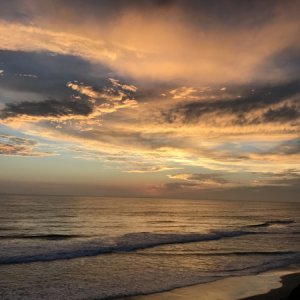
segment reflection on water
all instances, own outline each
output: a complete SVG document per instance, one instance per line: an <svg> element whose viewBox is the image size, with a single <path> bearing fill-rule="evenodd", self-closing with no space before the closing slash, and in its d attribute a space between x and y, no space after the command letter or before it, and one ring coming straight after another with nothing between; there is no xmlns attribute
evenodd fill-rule
<svg viewBox="0 0 300 300"><path fill-rule="evenodd" d="M298 261L300 253L300 229L299 204L220 201L205 201L156 199L123 199L111 198L34 196L2 196L0 216L0 298L7 299L104 299L111 296L130 295L158 291L200 282L205 282L226 276L242 274L249 274Z"/></svg>

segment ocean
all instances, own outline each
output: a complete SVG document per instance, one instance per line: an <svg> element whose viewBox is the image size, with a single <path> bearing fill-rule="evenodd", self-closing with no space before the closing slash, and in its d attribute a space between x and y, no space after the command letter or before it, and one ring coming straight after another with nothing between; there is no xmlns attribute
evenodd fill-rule
<svg viewBox="0 0 300 300"><path fill-rule="evenodd" d="M173 288L211 281L231 276L254 274L279 267L300 263L300 203L225 201L127 198L81 197L61 196L25 196L1 195L0 200L0 299L57 299L115 299L123 297L169 290Z"/></svg>

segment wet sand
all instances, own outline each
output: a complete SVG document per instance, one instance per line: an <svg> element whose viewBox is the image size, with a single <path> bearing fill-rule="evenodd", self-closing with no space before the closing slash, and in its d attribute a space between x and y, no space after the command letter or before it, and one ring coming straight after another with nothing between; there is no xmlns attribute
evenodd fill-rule
<svg viewBox="0 0 300 300"><path fill-rule="evenodd" d="M300 273L296 273L284 276L281 278L282 282L282 287L275 289L271 290L269 293L255 296L242 299L245 300L300 300Z"/></svg>
<svg viewBox="0 0 300 300"><path fill-rule="evenodd" d="M208 283L195 285L193 286L174 289L166 292L157 293L149 295L138 296L126 298L132 300L195 300L276 300L300 300L299 294L300 276L300 269L293 267L292 268L269 271L262 274L227 278ZM294 295L290 293L293 291Z"/></svg>

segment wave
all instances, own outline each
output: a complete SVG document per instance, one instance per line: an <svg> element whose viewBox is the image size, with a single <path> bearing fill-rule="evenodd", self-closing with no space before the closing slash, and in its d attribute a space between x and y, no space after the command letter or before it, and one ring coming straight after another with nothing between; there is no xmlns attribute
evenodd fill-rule
<svg viewBox="0 0 300 300"><path fill-rule="evenodd" d="M269 227L275 225L287 225L291 224L295 222L294 220L273 220L271 221L267 221L262 223L250 225L246 226L246 228L252 228Z"/></svg>
<svg viewBox="0 0 300 300"><path fill-rule="evenodd" d="M265 272L265 271L279 268L291 265L292 264L297 266L300 262L300 252L294 252L289 255L283 256L281 258L274 260L263 262L257 265L247 267L239 269L234 268L230 269L223 270L223 271L234 272L238 271L241 272L239 275L248 275L249 271L253 274L262 273L260 272ZM242 273L245 272L244 274Z"/></svg>
<svg viewBox="0 0 300 300"><path fill-rule="evenodd" d="M76 235L58 234L48 234L46 235L13 235L1 236L0 234L0 239L32 239L49 240L63 240L75 238L80 238L85 236Z"/></svg>
<svg viewBox="0 0 300 300"><path fill-rule="evenodd" d="M269 234L268 232L254 231L251 229L268 227L274 225L287 225L295 222L292 220L273 220L262 223L246 226L239 230L223 231L214 231L204 234L197 233L175 234L169 234L145 232L130 233L117 237L113 240L106 240L103 238L87 236L62 234L30 235L20 235L0 236L0 239L27 240L34 240L32 246L40 240L49 241L57 241L54 247L49 244L40 247L40 243L35 247L28 249L27 254L20 254L27 251L20 245L19 251L14 248L12 252L8 251L3 255L0 255L0 264L10 264L29 263L39 261L49 261L67 259L73 259L82 257L95 256L103 254L126 252L130 252L165 245L201 242L216 240L253 234ZM264 255L264 253L257 253L249 252L249 255ZM247 255L242 253L236 252L231 255ZM269 255L276 255L274 252ZM35 251L41 251L38 253Z"/></svg>
<svg viewBox="0 0 300 300"><path fill-rule="evenodd" d="M214 274L210 273L197 278L197 280L191 280L190 282L182 284L173 284L168 287L156 287L155 289L145 292L122 292L110 297L98 298L96 299L100 299L113 300L122 299L139 296L148 295L152 295L163 292L172 291L177 288L181 288L201 284L212 282L234 276L241 276L254 275L262 273L267 271L289 266L291 263L300 263L300 257L298 254L293 256L287 257L274 261L269 261L243 268L226 269Z"/></svg>
<svg viewBox="0 0 300 300"><path fill-rule="evenodd" d="M231 252L178 252L180 253L172 252L138 252L137 254L142 255L149 256L147 255L154 256L184 256L236 256L272 256L283 255L300 254L300 252L294 251L242 251L235 251Z"/></svg>
<svg viewBox="0 0 300 300"><path fill-rule="evenodd" d="M65 259L71 259L83 257L94 256L104 254L126 252L130 252L143 249L156 247L161 245L176 244L199 242L202 242L246 235L251 234L251 232L238 230L239 231L217 231L205 234L192 233L182 234L167 234L144 232L126 234L116 239L115 244L108 244L104 240L90 239L81 239L82 243L79 245L69 245L69 248L58 249L45 253L37 253L30 255L13 255L4 257L0 257L0 264L12 264L27 263L39 261L49 261ZM59 238L55 235L46 236L47 240L50 237L55 238Z"/></svg>
<svg viewBox="0 0 300 300"><path fill-rule="evenodd" d="M12 227L0 227L0 231L5 231L16 230L16 228Z"/></svg>

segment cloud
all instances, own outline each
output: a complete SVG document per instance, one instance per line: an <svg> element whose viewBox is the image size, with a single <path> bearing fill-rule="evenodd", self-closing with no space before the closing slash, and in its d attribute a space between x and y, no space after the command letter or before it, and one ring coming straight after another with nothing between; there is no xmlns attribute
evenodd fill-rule
<svg viewBox="0 0 300 300"><path fill-rule="evenodd" d="M267 172L253 173L256 175L260 176L260 177L277 179L286 178L300 178L300 170L298 169L289 169L279 172Z"/></svg>
<svg viewBox="0 0 300 300"><path fill-rule="evenodd" d="M197 96L193 95L198 91L193 87L182 87L170 91L170 95L171 94L173 99L197 99Z"/></svg>
<svg viewBox="0 0 300 300"><path fill-rule="evenodd" d="M27 78L36 79L38 78L38 76L34 74L27 74L17 73L19 74L15 74L15 76L23 77Z"/></svg>
<svg viewBox="0 0 300 300"><path fill-rule="evenodd" d="M0 32L3 37L3 42L1 48L2 50L25 51L45 51L60 54L67 54L79 56L95 61L100 62L107 59L109 61L115 59L116 55L113 51L108 49L100 42L77 35L67 34L33 26L24 24L0 21ZM13 34L13 38L9 35Z"/></svg>
<svg viewBox="0 0 300 300"><path fill-rule="evenodd" d="M278 136L274 133L279 127L262 127L252 124L250 134L242 125L222 126L219 118L208 118L207 122L197 123L159 123L156 119L152 119L153 113L151 106L160 111L162 103L150 102L140 103L134 110L116 110L114 114L105 115L105 111L101 106L101 113L104 118L101 123L95 124L96 119L90 118L93 114L86 116L72 116L72 122L62 123L60 118L58 124L35 124L42 127L31 127L27 133L41 135L50 139L70 141L79 144L83 144L87 154L91 149L104 151L102 155L79 155L89 159L95 158L105 162L105 156L112 154L127 158L131 162L138 160L147 161L151 158L152 162L150 166L156 165L163 166L178 164L182 166L195 166L204 168L208 171L215 170L233 172L251 171L276 169L281 170L295 164L295 157L287 156L276 149L282 140L286 140L290 135L281 128ZM76 88L74 96L85 97L95 102L95 98L90 98L86 94L96 96L92 93L106 95L102 89L97 90L88 85L73 82ZM118 104L120 96L113 94L111 102ZM139 170L140 166L132 169ZM218 101L227 101L222 98ZM212 120L216 123L208 123ZM124 169L123 165L120 170ZM77 101L81 101L78 97Z"/></svg>
<svg viewBox="0 0 300 300"><path fill-rule="evenodd" d="M250 161L256 160L256 161L260 160L273 164L273 169L271 166L270 170L274 172L274 169L282 164L283 168L297 168L300 166L298 162L300 161L300 151L299 138L297 137L296 139L286 140L281 141L283 142L278 143L273 147L272 147L267 150L263 150L257 153L249 153L249 157Z"/></svg>
<svg viewBox="0 0 300 300"><path fill-rule="evenodd" d="M298 101L290 104L290 103L282 105L282 106L274 108L271 108L264 113L261 122L279 122L281 123L293 120L299 120L300 116L300 107L299 98Z"/></svg>
<svg viewBox="0 0 300 300"><path fill-rule="evenodd" d="M97 100L105 100L111 102L118 102L126 106L126 104L133 105L137 104L133 97L133 93L137 91L137 87L130 85L122 84L116 79L109 78L108 81L111 83L112 87L104 87L102 91L98 91L94 90L91 86L84 85L83 83L73 82L67 82L67 86L83 95L87 96L93 100L94 103Z"/></svg>
<svg viewBox="0 0 300 300"><path fill-rule="evenodd" d="M180 173L178 174L170 175L166 175L171 179L179 180L182 182L172 183L171 182L171 186L175 187L184 188L200 189L215 188L228 188L233 186L233 182L223 178L221 174L205 173L187 174L189 173Z"/></svg>
<svg viewBox="0 0 300 300"><path fill-rule="evenodd" d="M60 101L54 99L51 99L40 102L22 102L17 104L7 103L5 108L1 110L1 119L10 119L15 118L21 116L27 116L38 117L42 119L48 117L53 119L63 117L71 118L78 115L81 116L87 116L92 113L93 109L88 102L78 101L74 100Z"/></svg>
<svg viewBox="0 0 300 300"><path fill-rule="evenodd" d="M282 68L282 55L287 49L297 51L299 47L299 35L300 29L298 18L299 3L295 1L269 1L262 3L255 1L249 5L232 1L224 1L220 3L208 3L204 1L168 1L163 5L156 1L132 1L128 2L116 1L112 2L104 1L73 1L71 6L65 1L31 1L18 1L10 6L3 4L7 15L15 16L11 18L7 17L0 23L0 32L2 39L2 49L29 51L49 51L54 53L75 55L96 63L103 63L122 75L128 75L142 81L149 80L184 82L188 83L239 82L280 80L295 76L294 63L286 64L287 68ZM89 19L82 19L83 14L89 15Z"/></svg>
<svg viewBox="0 0 300 300"><path fill-rule="evenodd" d="M125 170L124 172L129 173L147 173L158 172L167 171L169 170L180 169L176 167L162 166L141 166L140 168L136 169L129 170Z"/></svg>
<svg viewBox="0 0 300 300"><path fill-rule="evenodd" d="M180 179L190 181L194 181L201 182L209 180L216 182L214 183L219 183L221 184L229 182L223 178L218 174L176 174L174 175L168 175L169 178L174 179Z"/></svg>
<svg viewBox="0 0 300 300"><path fill-rule="evenodd" d="M125 84L125 88L119 82L119 86L106 87L101 91L97 91L91 87L77 82L68 82L67 87L79 93L77 95L73 95L70 99L64 100L48 99L40 102L26 101L18 103L7 103L4 108L0 110L0 117L5 123L9 124L13 123L49 121L59 123L63 123L68 120L78 121L74 127L78 129L82 125L87 125L88 129L94 126L98 126L100 124L99 117L103 114L112 113L122 108L133 107L138 104L131 94L132 86L130 92ZM82 123L85 119L86 124Z"/></svg>
<svg viewBox="0 0 300 300"><path fill-rule="evenodd" d="M281 84L271 87L259 87L251 92L247 92L242 95L227 95L227 99L222 96L215 95L213 99L209 99L203 101L203 96L200 96L198 100L187 101L176 103L165 111L161 111L165 121L169 123L207 123L211 126L231 125L238 126L254 125L270 123L286 123L294 121L297 123L299 121L300 111L299 96L300 98L300 86L298 81L294 81L286 84Z"/></svg>
<svg viewBox="0 0 300 300"><path fill-rule="evenodd" d="M274 154L291 155L300 154L300 139L295 139L293 140L285 141L270 151L270 152Z"/></svg>
<svg viewBox="0 0 300 300"><path fill-rule="evenodd" d="M295 1L254 1L249 2L223 1L118 1L73 0L71 5L66 1L54 0L37 1L12 0L11 4L0 1L0 67L5 71L0 74L0 121L11 129L61 143L71 157L93 160L126 178L136 177L123 172L140 174L139 178L162 178L166 175L160 172L182 169L182 173L169 175L167 185L171 188L198 192L202 190L229 190L241 185L257 187L280 184L276 176L257 178L261 182L255 184L254 173L282 172L299 167L300 89L299 81L300 47L299 3ZM27 145L22 151L15 142L2 142L2 153L38 152L38 145ZM296 181L291 176L282 180ZM80 151L71 150L76 146Z"/></svg>
<svg viewBox="0 0 300 300"><path fill-rule="evenodd" d="M113 78L109 78L109 80L112 84L113 86L121 89L124 90L131 92L135 92L137 91L137 87L133 85L131 85L121 84L120 81Z"/></svg>
<svg viewBox="0 0 300 300"><path fill-rule="evenodd" d="M296 169L288 169L277 173L275 172L265 172L256 173L254 174L258 177L252 183L256 186L295 186L299 185L300 181L300 170Z"/></svg>
<svg viewBox="0 0 300 300"><path fill-rule="evenodd" d="M53 153L47 152L37 151L35 148L37 147L37 143L29 139L23 138L18 137L6 134L0 134L0 155L11 156L49 156L53 155Z"/></svg>
<svg viewBox="0 0 300 300"><path fill-rule="evenodd" d="M282 201L286 195L287 199L291 200L293 199L297 201L297 196L299 192L300 174L299 169L288 169L278 172L256 172L247 174L248 179L246 181L242 179L245 174L232 177L236 179L225 179L225 174L215 173L205 174L207 173L181 173L167 176L171 179L178 180L175 182L170 182L156 186L156 189L172 197L183 197L187 194L194 198L213 199L234 199L241 200L242 198L246 199L253 200L253 197L264 200L269 199Z"/></svg>

